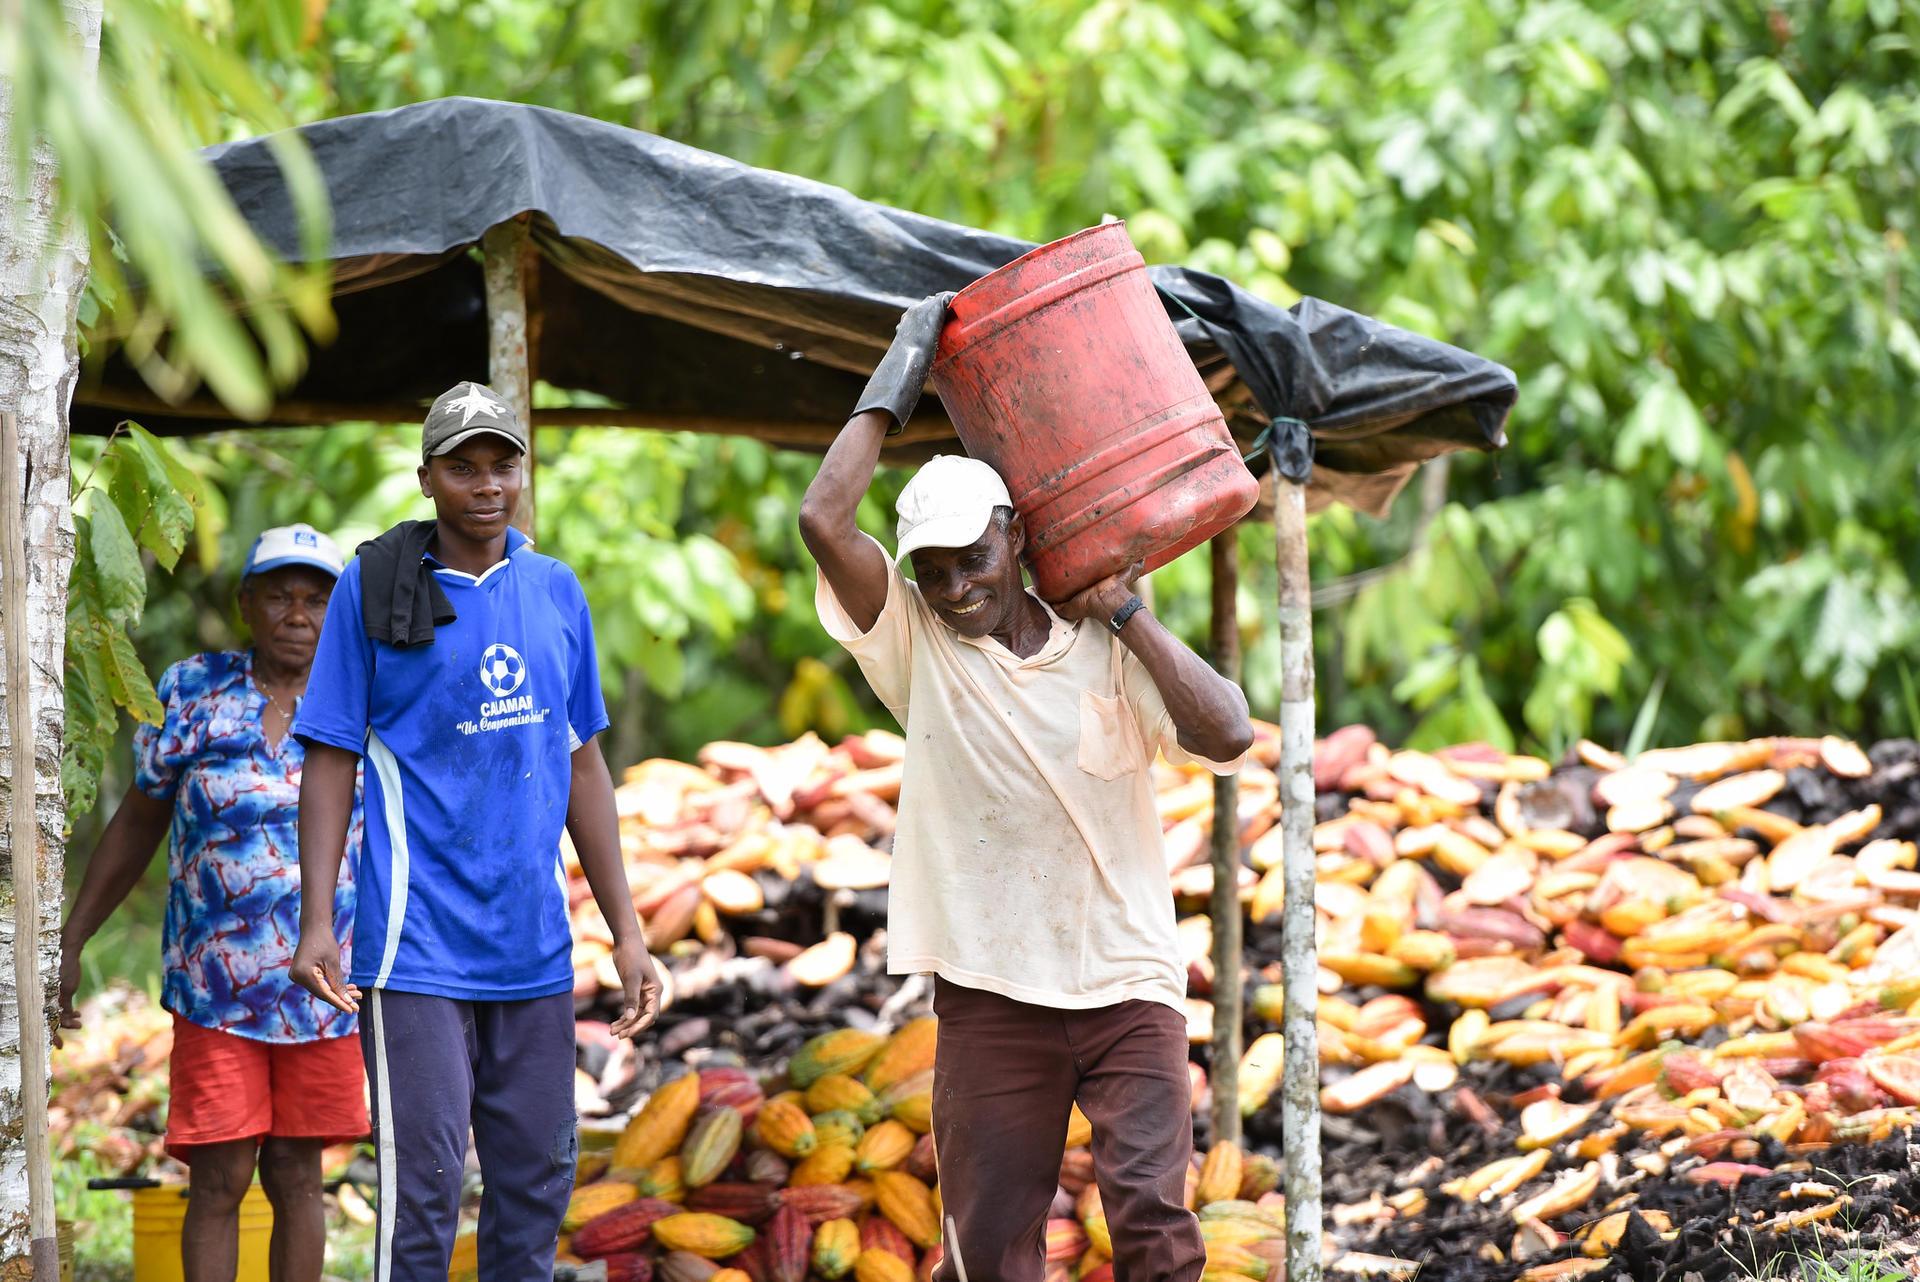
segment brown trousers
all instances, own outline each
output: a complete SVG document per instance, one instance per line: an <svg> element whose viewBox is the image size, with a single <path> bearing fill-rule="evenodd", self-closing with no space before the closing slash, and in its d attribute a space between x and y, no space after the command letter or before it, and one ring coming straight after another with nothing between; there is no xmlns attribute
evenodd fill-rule
<svg viewBox="0 0 1920 1282"><path fill-rule="evenodd" d="M1164 1004L1136 1000L1092 1010L1062 1010L1032 1005L936 979L935 1009L940 1021L932 1113L943 1208L948 1220L944 1259L934 1274L937 1282L959 1282L955 1256L965 1265L967 1282L1039 1282L1044 1276L1044 1226L1055 1194L1071 1106L1076 1100L1092 1124L1094 1167L1113 1242L1116 1282L1194 1282L1203 1271L1204 1249L1196 1218L1184 1203L1192 1149L1186 1027L1181 1015Z"/></svg>

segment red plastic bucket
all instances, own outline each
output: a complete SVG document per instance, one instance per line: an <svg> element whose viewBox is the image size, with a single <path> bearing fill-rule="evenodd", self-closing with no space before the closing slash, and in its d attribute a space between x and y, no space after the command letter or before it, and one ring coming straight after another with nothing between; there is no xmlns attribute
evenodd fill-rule
<svg viewBox="0 0 1920 1282"><path fill-rule="evenodd" d="M956 294L931 378L967 452L1000 472L1026 525L1030 566L1039 595L1057 602L1138 560L1155 569L1228 527L1255 505L1258 484L1242 463L1225 423L1164 310L1142 260L1121 223L1108 223L1037 248Z"/></svg>

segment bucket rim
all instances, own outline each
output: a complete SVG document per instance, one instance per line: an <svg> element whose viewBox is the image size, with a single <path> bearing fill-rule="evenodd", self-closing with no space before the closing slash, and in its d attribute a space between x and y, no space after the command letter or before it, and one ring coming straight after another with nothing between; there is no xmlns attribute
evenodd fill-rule
<svg viewBox="0 0 1920 1282"><path fill-rule="evenodd" d="M997 281L1035 257L1076 241L1118 229L1128 244L1132 246L1131 237L1126 231L1126 220L1117 218L1112 221L1095 224L1051 241L1038 245L1005 264L977 278L957 292L949 306L950 312L959 305L961 299L974 295L990 282Z"/></svg>

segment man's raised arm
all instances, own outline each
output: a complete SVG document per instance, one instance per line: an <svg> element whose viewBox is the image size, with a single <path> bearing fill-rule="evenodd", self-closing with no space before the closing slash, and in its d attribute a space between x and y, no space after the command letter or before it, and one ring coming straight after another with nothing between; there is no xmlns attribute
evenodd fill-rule
<svg viewBox="0 0 1920 1282"><path fill-rule="evenodd" d="M906 424L923 390L952 293L940 293L922 300L903 313L892 345L876 369L853 414L826 455L800 506L799 523L802 537L844 610L862 631L872 628L885 604L889 577L885 556L857 527L856 512L871 482L884 438Z"/></svg>

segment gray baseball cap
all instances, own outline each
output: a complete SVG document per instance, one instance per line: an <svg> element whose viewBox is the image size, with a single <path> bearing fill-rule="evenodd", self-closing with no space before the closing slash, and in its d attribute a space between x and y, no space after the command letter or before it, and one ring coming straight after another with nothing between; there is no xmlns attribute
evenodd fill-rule
<svg viewBox="0 0 1920 1282"><path fill-rule="evenodd" d="M423 460L443 454L475 436L493 434L505 437L525 453L528 447L526 432L509 404L489 388L477 382L463 381L436 399L425 420L422 438Z"/></svg>

